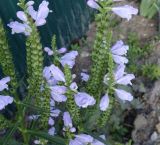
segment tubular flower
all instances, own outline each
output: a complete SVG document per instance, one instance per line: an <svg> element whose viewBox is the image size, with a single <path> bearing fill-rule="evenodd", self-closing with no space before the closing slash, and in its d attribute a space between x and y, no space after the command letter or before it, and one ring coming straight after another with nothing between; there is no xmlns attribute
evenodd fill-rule
<svg viewBox="0 0 160 145"><path fill-rule="evenodd" d="M17 22L19 21L12 21L14 22L10 22L7 26L11 28L12 30L12 34L19 33L23 33L27 36L30 35L31 31L31 29L28 25L24 23L25 24L21 23Z"/></svg>
<svg viewBox="0 0 160 145"><path fill-rule="evenodd" d="M100 105L99 106L101 111L106 111L109 106L109 97L106 93L101 99L100 101Z"/></svg>
<svg viewBox="0 0 160 145"><path fill-rule="evenodd" d="M132 15L137 15L138 13L138 9L131 7L133 6L126 5L125 6L113 7L112 10L114 13L122 18L125 18L129 21L132 17Z"/></svg>
<svg viewBox="0 0 160 145"><path fill-rule="evenodd" d="M5 107L13 102L13 98L9 96L4 96L0 95L0 110L4 109Z"/></svg>
<svg viewBox="0 0 160 145"><path fill-rule="evenodd" d="M129 50L129 46L128 45L124 45L123 41L121 40L119 41L117 41L115 45L113 45L112 49L111 47L111 51L113 58L113 59L115 62L115 63L119 64L124 63L122 64L127 63L128 63L128 59L122 55L126 55L128 50Z"/></svg>
<svg viewBox="0 0 160 145"><path fill-rule="evenodd" d="M28 10L27 8L28 12L35 21L36 26L41 26L45 24L46 24L46 19L48 16L49 12L51 12L48 7L49 3L50 2L48 2L44 0L45 1L41 1L43 2L39 5L38 11L35 11L32 5L35 3L32 3L28 5Z"/></svg>
<svg viewBox="0 0 160 145"><path fill-rule="evenodd" d="M64 74L58 67L53 64L51 66L47 67L44 68L43 73L44 78L46 78L46 80L52 79L50 78L53 77L56 81L60 81L65 82L65 78Z"/></svg>
<svg viewBox="0 0 160 145"><path fill-rule="evenodd" d="M95 9L99 9L100 7L95 0L88 0L87 3L88 6Z"/></svg>
<svg viewBox="0 0 160 145"><path fill-rule="evenodd" d="M10 77L6 77L0 80L0 91L4 91L2 90L6 89L8 90L8 85L6 84L10 81Z"/></svg>
<svg viewBox="0 0 160 145"><path fill-rule="evenodd" d="M73 68L73 67L75 64L75 59L78 54L78 52L76 51L72 51L68 53L67 53L63 56L61 57L60 62L64 68L65 65L68 65L70 67L68 68Z"/></svg>
<svg viewBox="0 0 160 145"><path fill-rule="evenodd" d="M75 103L76 101L77 106L84 108L87 108L89 106L93 106L96 102L96 101L93 97L88 94L84 92L78 92L78 93L74 95Z"/></svg>
<svg viewBox="0 0 160 145"><path fill-rule="evenodd" d="M44 50L49 56L52 56L54 54L52 50L48 47L45 47Z"/></svg>
<svg viewBox="0 0 160 145"><path fill-rule="evenodd" d="M51 97L57 102L64 102L68 99L67 98L64 94L66 93L67 89L65 86L54 86L52 87L51 88Z"/></svg>
<svg viewBox="0 0 160 145"><path fill-rule="evenodd" d="M83 81L87 82L89 79L89 75L86 73L81 73L81 77L82 81Z"/></svg>

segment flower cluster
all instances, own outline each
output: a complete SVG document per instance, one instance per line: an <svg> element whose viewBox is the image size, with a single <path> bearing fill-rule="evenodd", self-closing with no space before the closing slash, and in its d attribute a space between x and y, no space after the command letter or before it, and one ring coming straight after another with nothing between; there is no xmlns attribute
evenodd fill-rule
<svg viewBox="0 0 160 145"><path fill-rule="evenodd" d="M27 6L27 12L32 18L35 22L36 26L41 26L45 24L46 23L46 19L49 13L50 12L51 12L48 7L49 4L50 3L44 0L39 6L39 7L38 11L35 11L33 7L34 1L30 1L26 4ZM32 30L30 26L29 25L29 18L28 20L26 13L22 11L18 11L17 13L17 17L23 22L21 23L17 21L10 22L8 25L12 30L12 34L17 33L23 33L27 36L30 35L30 34Z"/></svg>
<svg viewBox="0 0 160 145"><path fill-rule="evenodd" d="M88 91L87 88L78 86L75 79L77 75L70 73L75 64L75 60L78 55L78 51L71 50L69 53L65 47L58 49L45 47L44 50L48 56L54 58L50 65L43 68L42 47L36 26L41 26L46 23L46 19L50 11L48 7L49 2L43 0L37 11L33 8L34 1L29 1L25 6L24 11L17 11L17 17L23 22L14 21L7 25L12 29L12 34L17 33L24 33L28 39L28 49L27 53L28 59L26 60L31 62L26 64L29 70L31 65L31 72L27 74L32 76L30 81L28 81L29 85L28 89L33 88L29 95L35 97L41 97L38 105L47 112L46 115L40 112L36 115L29 116L28 120L36 121L44 116L44 121L47 124L44 128L49 125L48 135L54 136L60 132L62 136L67 138L67 144L72 145L106 145L88 134L86 134L88 127L86 131L84 126L91 122L87 121L94 116L101 118L106 117L103 113L108 109L111 101L109 96L114 94L123 101L132 101L133 97L130 93L121 88L125 86L132 85L131 81L136 77L132 74L126 74L125 69L128 60L126 57L129 47L124 44L122 40L118 41L110 49L112 34L105 30L104 33L99 33L97 38L98 42L96 46L101 46L94 50L97 58L94 61L96 67L91 72L90 77L87 73L83 72L79 75L82 77L82 82L89 82L94 76L93 72L98 70L98 74L92 82L96 82L97 84L93 86L93 90L99 92L95 94ZM130 20L132 16L137 14L139 10L127 5L125 6L103 8L107 11L102 11L102 17L98 17L101 19L106 19L98 25L100 32L107 28L104 22L109 19L105 17L107 12L111 11L123 18ZM0 110L4 109L9 104L13 103L13 98L9 96L0 96ZM100 11L103 7L100 2L106 2L102 0L88 0L87 4L91 7ZM7 82L9 82L11 78L7 77L0 81L0 92L8 88ZM108 86L104 96L100 98L99 96L104 93L104 84ZM47 141L45 140L35 140L35 144L40 144ZM59 122L59 118L63 120L63 126L57 126L62 124L62 123L56 124L56 122ZM109 92L110 84L113 88L113 93ZM25 123L25 108L23 112L24 121ZM31 37L34 32L37 37ZM33 40L38 42L31 43L34 38L38 40ZM98 121L95 121L95 125L98 125ZM115 70L112 74L113 69L115 64ZM100 75L101 79L97 79ZM115 1L122 1L120 0L112 0ZM108 64L114 61L115 63ZM26 127L22 126L23 130ZM106 123L105 118L103 122ZM109 56L111 56L111 61L109 57ZM34 63L36 61L39 63ZM92 128L91 131L95 129ZM54 39L52 43L54 43ZM108 69L108 73L106 73ZM103 49L99 50L96 49Z"/></svg>
<svg viewBox="0 0 160 145"><path fill-rule="evenodd" d="M117 41L115 45L111 48L111 52L114 60L117 66L116 65L116 70L114 72L114 86L117 85L124 85L122 86L132 85L131 80L132 80L136 77L132 74L127 74L125 71L125 63L128 63L128 59L124 56L127 54L127 50L130 48L126 45L125 46L122 40L118 41ZM119 98L124 101L131 101L133 100L133 96L129 93L122 89L116 88L114 90L116 95ZM109 105L109 98L108 94L106 94L101 98L100 105L100 110L105 112ZM105 75L104 78L104 82L107 86L110 78L109 79L108 75Z"/></svg>
<svg viewBox="0 0 160 145"><path fill-rule="evenodd" d="M114 13L122 18L127 18L125 19L130 20L132 17L132 15L137 15L138 11L137 9L132 7L133 6L125 5L124 6L120 6L111 8L111 11L114 12ZM98 1L101 1L99 0L88 0L87 3L89 7L90 5L90 7L98 10L100 8L100 4L99 6ZM124 1L122 0L112 0L116 2L117 1Z"/></svg>

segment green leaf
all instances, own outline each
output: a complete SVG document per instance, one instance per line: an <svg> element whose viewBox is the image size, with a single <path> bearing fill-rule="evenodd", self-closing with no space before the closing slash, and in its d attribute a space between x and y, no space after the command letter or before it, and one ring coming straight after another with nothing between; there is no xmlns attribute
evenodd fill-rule
<svg viewBox="0 0 160 145"><path fill-rule="evenodd" d="M39 131L27 130L28 133L34 136L42 138L48 140L50 142L55 143L52 145L67 145L65 144L66 140L58 136L52 136L45 132Z"/></svg>
<svg viewBox="0 0 160 145"><path fill-rule="evenodd" d="M19 122L17 122L8 132L1 143L1 140L0 143L2 145L7 145L9 141L11 136L14 134L17 129L19 125Z"/></svg>
<svg viewBox="0 0 160 145"><path fill-rule="evenodd" d="M141 15L148 18L153 18L153 17L157 12L159 10L158 5L158 1L156 0L142 0L140 7L140 15Z"/></svg>

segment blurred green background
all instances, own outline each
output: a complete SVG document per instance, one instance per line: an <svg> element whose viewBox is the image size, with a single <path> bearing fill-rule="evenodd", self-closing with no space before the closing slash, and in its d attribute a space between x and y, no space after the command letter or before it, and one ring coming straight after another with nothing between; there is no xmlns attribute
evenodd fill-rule
<svg viewBox="0 0 160 145"><path fill-rule="evenodd" d="M49 8L54 11L52 12L54 13L50 13L47 19L47 24L38 28L40 30L41 38L41 39L43 46L50 46L51 38L55 33L57 37L57 43L58 47L67 46L74 40L79 38L84 35L84 34L88 28L88 27L90 20L90 14L91 14L90 10L87 6L86 4L86 0L48 0L50 4L49 3ZM2 19L6 28L8 34L8 38L10 45L12 53L13 51L14 61L15 63L19 73L22 74L25 72L25 46L24 44L25 36L21 34L11 35L11 30L6 26L10 21L14 20L18 20L16 16L16 12L21 9L17 6L17 4L18 0L0 0L0 16ZM38 9L38 5L43 1L41 0L33 0L35 1L35 5L34 5L36 10Z"/></svg>

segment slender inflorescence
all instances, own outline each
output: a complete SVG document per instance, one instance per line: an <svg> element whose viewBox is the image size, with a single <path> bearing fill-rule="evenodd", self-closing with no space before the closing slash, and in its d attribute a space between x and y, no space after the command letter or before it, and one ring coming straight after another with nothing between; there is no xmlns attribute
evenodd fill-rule
<svg viewBox="0 0 160 145"><path fill-rule="evenodd" d="M73 95L74 95L74 92L69 89L66 94L67 98L68 98L67 101L67 108L71 115L76 125L78 125L78 124L80 121L80 112L77 106L76 107L76 103L75 103ZM72 82L72 78L71 71L67 65L65 65L64 69L66 80L66 85L69 87Z"/></svg>
<svg viewBox="0 0 160 145"><path fill-rule="evenodd" d="M107 10L103 9L106 7L111 5L110 4L108 5L104 5L104 8L102 8L100 8L100 13L96 14L96 19L95 19L97 26L97 32L96 37L93 48L92 55L92 60L91 75L89 81L87 85L87 89L90 94L95 96L97 99L100 98L101 92L102 94L103 84L103 78L107 71L108 63L108 57L110 46L111 46L112 34L110 27L109 21L110 17L109 10ZM105 4L104 2L103 4Z"/></svg>
<svg viewBox="0 0 160 145"><path fill-rule="evenodd" d="M9 47L7 39L5 30L3 26L2 20L0 18L0 57L1 55L0 60L0 64L2 68L3 72L5 76L10 76L12 81L10 83L12 87L14 93L15 93L18 86L17 80L16 77L15 67L13 61L12 55L10 50Z"/></svg>

